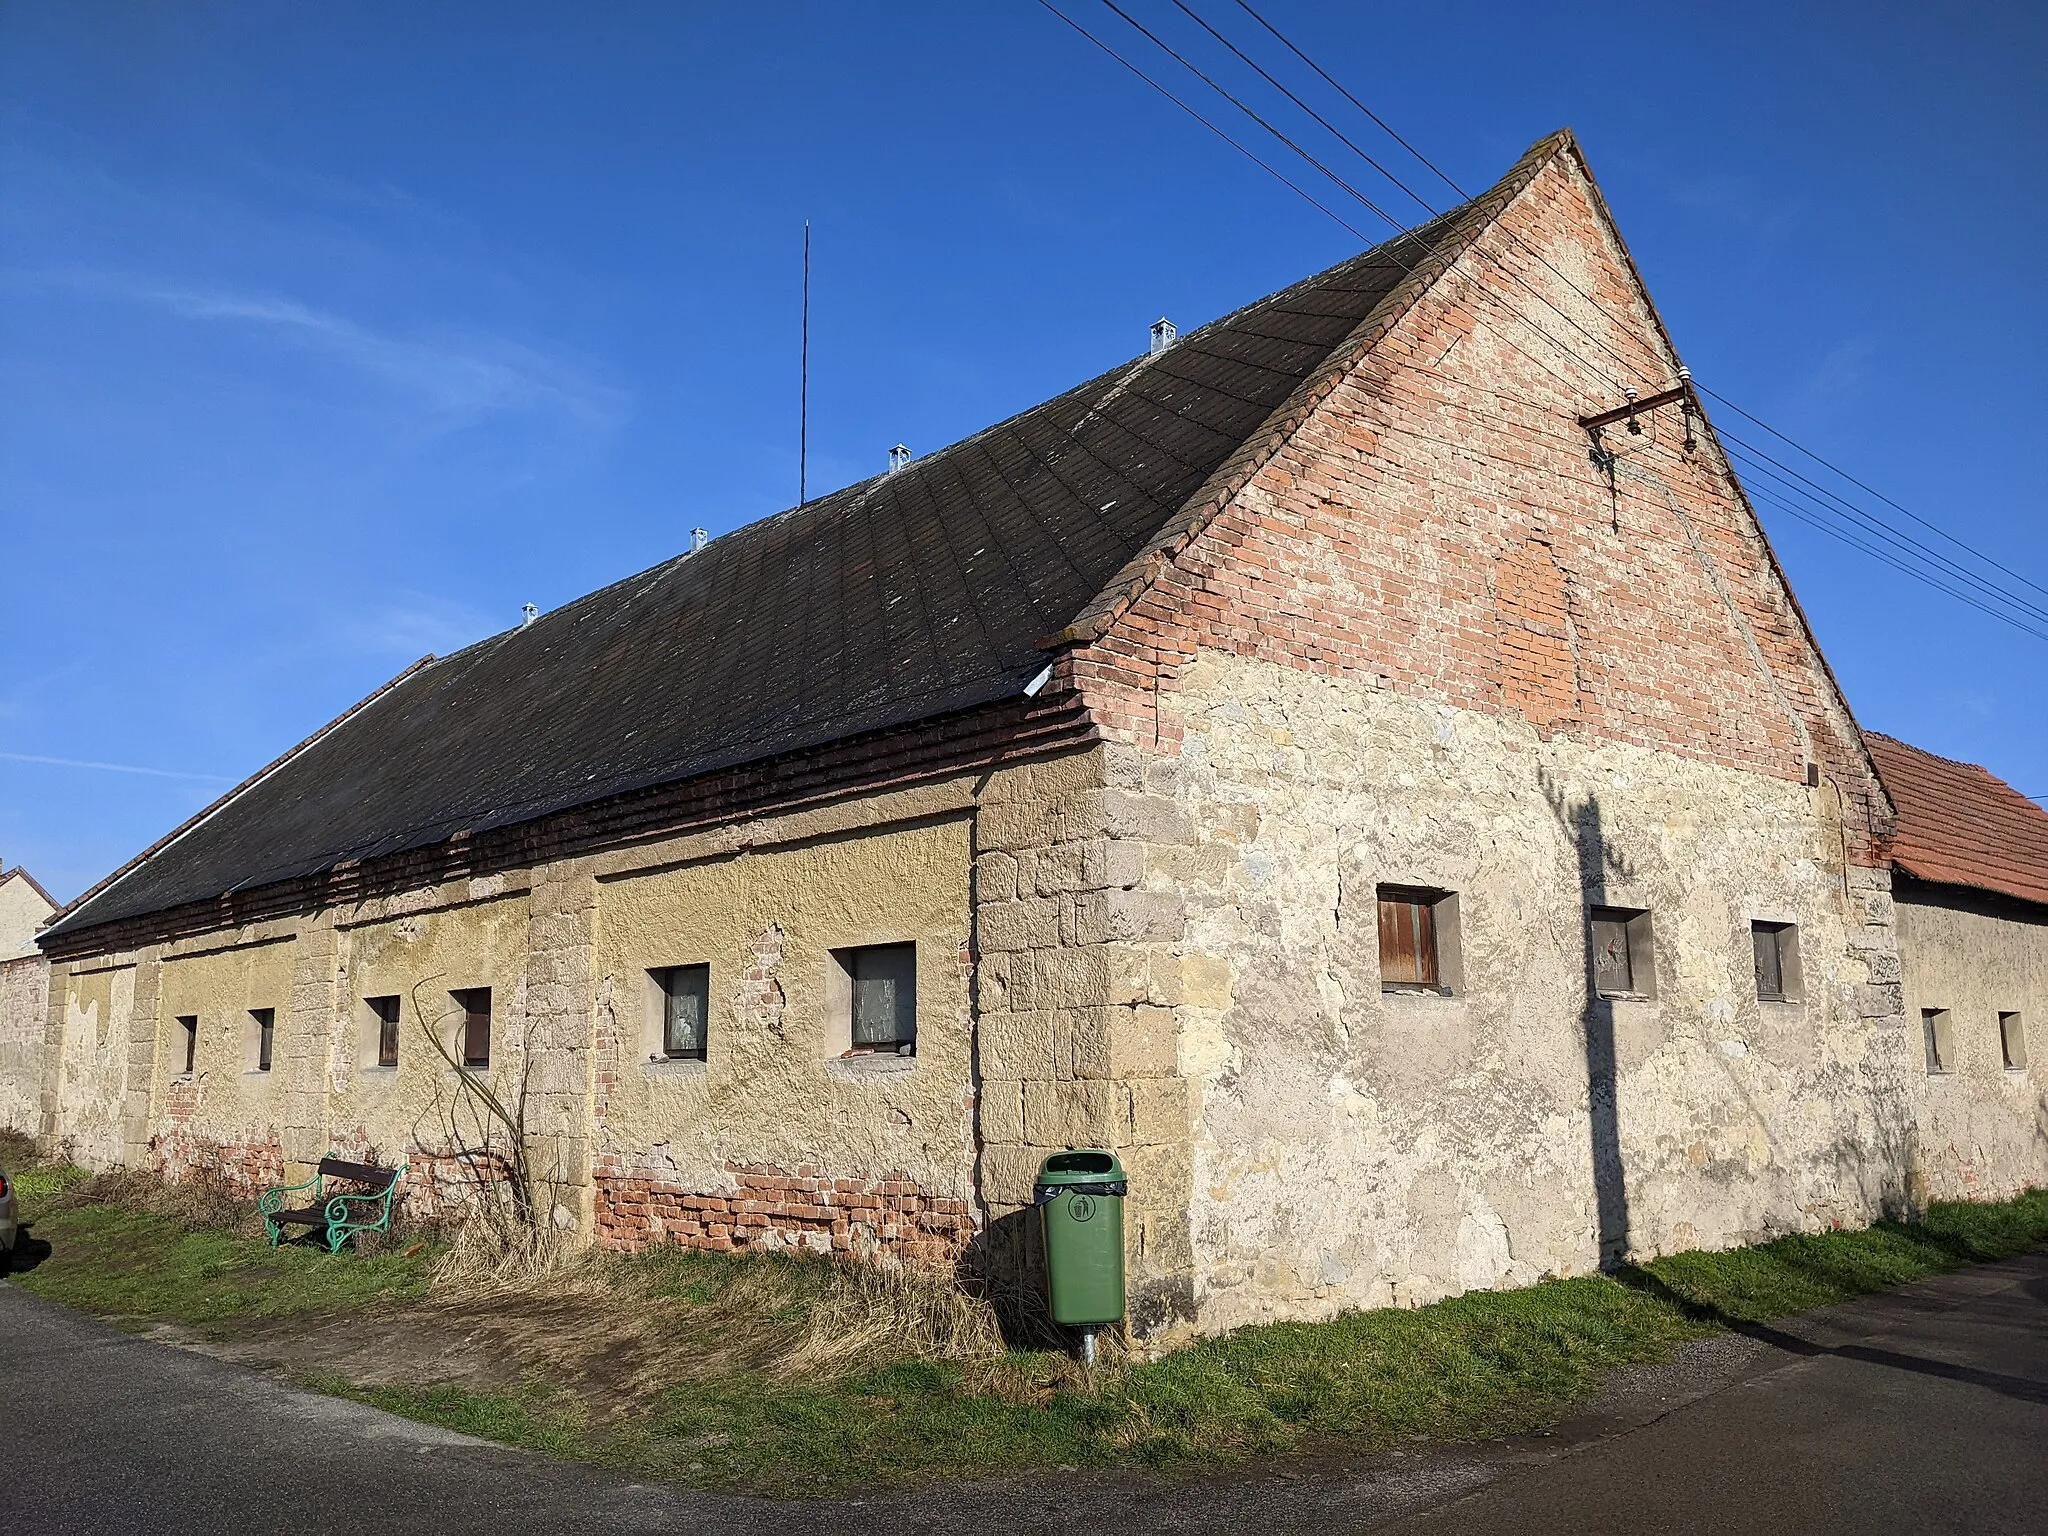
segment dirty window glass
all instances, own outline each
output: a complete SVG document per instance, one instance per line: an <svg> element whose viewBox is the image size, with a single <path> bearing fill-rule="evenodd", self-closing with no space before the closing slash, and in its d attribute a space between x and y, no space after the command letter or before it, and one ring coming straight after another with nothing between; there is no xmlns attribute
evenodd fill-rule
<svg viewBox="0 0 2048 1536"><path fill-rule="evenodd" d="M670 967L659 973L664 1009L663 1052L670 1059L705 1059L707 1053L709 968L706 964Z"/></svg>
<svg viewBox="0 0 2048 1536"><path fill-rule="evenodd" d="M1633 993L1634 987L1626 918L1595 916L1590 924L1595 986L1598 993L1607 996Z"/></svg>
<svg viewBox="0 0 2048 1536"><path fill-rule="evenodd" d="M856 949L849 952L852 1012L851 1040L854 1047L892 1049L914 1044L916 1033L915 993L916 989L915 944L893 944Z"/></svg>

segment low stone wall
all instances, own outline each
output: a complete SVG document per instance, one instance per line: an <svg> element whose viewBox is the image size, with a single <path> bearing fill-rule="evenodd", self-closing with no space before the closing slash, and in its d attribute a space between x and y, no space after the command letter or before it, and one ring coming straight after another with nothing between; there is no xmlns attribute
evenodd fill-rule
<svg viewBox="0 0 2048 1536"><path fill-rule="evenodd" d="M831 1177L818 1168L802 1165L792 1173L766 1166L727 1165L734 1187L726 1192L693 1190L619 1168L600 1168L595 1179L596 1241L602 1247L636 1252L665 1242L714 1251L803 1251L893 1258L920 1265L949 1265L964 1251L976 1228L968 1202L929 1194L900 1173L875 1181Z"/></svg>

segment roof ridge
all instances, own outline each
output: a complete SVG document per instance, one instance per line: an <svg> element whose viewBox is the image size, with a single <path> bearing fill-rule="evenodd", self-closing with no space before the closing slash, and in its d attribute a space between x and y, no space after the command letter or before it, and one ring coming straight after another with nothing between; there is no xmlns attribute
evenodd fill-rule
<svg viewBox="0 0 2048 1536"><path fill-rule="evenodd" d="M1090 642L1104 634L1276 453L1288 442L1340 377L1373 349L1399 317L1420 300L1551 160L1577 143L1571 129L1562 128L1537 141L1493 187L1464 203L1258 303L1266 303L1306 288L1341 269L1361 263L1439 224L1447 228L1396 284L1206 480L1111 579L1072 623L1040 643L1045 649ZM1256 303L1233 313L1234 317L1257 307Z"/></svg>

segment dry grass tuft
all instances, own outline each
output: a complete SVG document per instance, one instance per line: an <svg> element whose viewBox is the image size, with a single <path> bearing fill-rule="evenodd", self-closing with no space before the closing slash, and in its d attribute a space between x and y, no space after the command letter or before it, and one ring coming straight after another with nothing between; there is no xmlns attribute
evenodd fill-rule
<svg viewBox="0 0 2048 1536"><path fill-rule="evenodd" d="M261 1237L265 1231L253 1195L211 1170L196 1170L182 1180L170 1181L157 1172L127 1167L116 1167L72 1183L51 1196L46 1205L53 1211L91 1206L111 1206L167 1218L189 1232L218 1231L241 1237Z"/></svg>
<svg viewBox="0 0 2048 1536"><path fill-rule="evenodd" d="M435 1263L433 1278L435 1293L450 1299L499 1295L529 1295L541 1289L553 1294L565 1271L575 1265L575 1256L552 1227L523 1217L506 1202L481 1195L466 1209Z"/></svg>
<svg viewBox="0 0 2048 1536"><path fill-rule="evenodd" d="M10 1128L0 1128L0 1169L21 1172L39 1163L38 1143L34 1136Z"/></svg>
<svg viewBox="0 0 2048 1536"><path fill-rule="evenodd" d="M839 1377L905 1360L990 1362L1003 1358L1006 1348L995 1309L986 1300L968 1294L950 1277L912 1269L841 1260L828 1264L826 1280L804 1309L802 1325L769 1366L771 1374L784 1381L813 1377Z"/></svg>
<svg viewBox="0 0 2048 1536"><path fill-rule="evenodd" d="M494 1353L571 1385L601 1418L627 1411L677 1383L756 1373L782 1384L830 1382L907 1361L954 1362L986 1375L1007 1357L995 1309L944 1275L844 1259L714 1254L667 1248L639 1255L568 1251L558 1245L546 1256L531 1256L474 1223L457 1236L437 1267L429 1305L494 1341Z"/></svg>

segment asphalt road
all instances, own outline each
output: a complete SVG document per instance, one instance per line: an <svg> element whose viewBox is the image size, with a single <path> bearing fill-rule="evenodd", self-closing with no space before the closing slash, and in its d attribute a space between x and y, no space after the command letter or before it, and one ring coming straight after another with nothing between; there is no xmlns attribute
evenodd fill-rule
<svg viewBox="0 0 2048 1536"><path fill-rule="evenodd" d="M437 1532L519 1536L531 1532L871 1533L1258 1532L1699 1532L2048 1532L2048 1253L1965 1271L1684 1351L1673 1364L1625 1373L1551 1434L1482 1445L1307 1462L1245 1475L1169 1482L1131 1475L1060 1474L834 1502L775 1503L674 1490L488 1445L285 1386L237 1366L130 1337L0 1282L0 1532L56 1534Z"/></svg>

